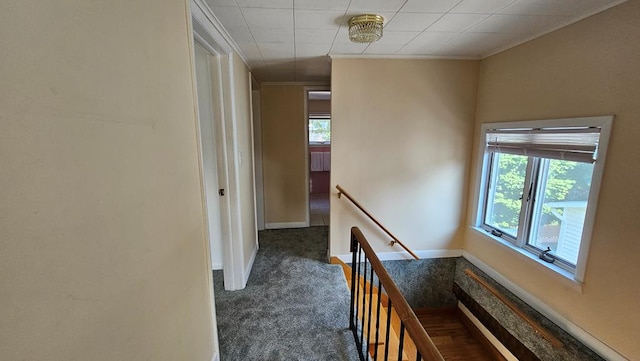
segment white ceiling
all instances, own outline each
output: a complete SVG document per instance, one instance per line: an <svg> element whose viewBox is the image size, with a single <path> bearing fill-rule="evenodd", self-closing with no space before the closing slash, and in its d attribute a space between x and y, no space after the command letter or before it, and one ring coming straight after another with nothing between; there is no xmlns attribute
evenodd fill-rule
<svg viewBox="0 0 640 361"><path fill-rule="evenodd" d="M621 3L627 0L205 0L244 54L257 81L328 81L330 77L330 64L328 55L339 55L389 57L481 58L511 47ZM358 44L349 42L347 24L349 17L364 13L375 13L385 17L384 35L381 40L371 44Z"/></svg>

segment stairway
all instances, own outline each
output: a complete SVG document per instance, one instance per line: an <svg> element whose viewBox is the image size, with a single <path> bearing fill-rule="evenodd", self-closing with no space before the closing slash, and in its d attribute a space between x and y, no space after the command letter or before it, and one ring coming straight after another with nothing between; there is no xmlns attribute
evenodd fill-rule
<svg viewBox="0 0 640 361"><path fill-rule="evenodd" d="M388 308L383 305L388 305L388 297L383 293L378 301L378 289L362 278L356 283L360 295L367 295L364 298L364 304L358 301L358 314L365 317L361 318L363 325L367 325L369 316L364 312L369 309L369 301L372 306L371 311L372 319L376 318L378 314L378 308L380 308L379 313L378 330L376 331L375 326L370 330L365 328L364 333L363 340L369 340L369 345L368 349L370 356L374 359L386 359L385 355L391 360L399 360L398 352L400 343L398 335L400 327L400 319L395 311L388 312ZM416 358L409 358L408 354L415 354L415 346L407 336L403 345L402 361L410 361ZM331 262L342 266L348 287L351 288L351 267L340 260L336 258L332 258ZM388 326L391 330L388 340L385 340ZM378 343L375 342L377 335ZM391 314L391 319L387 316Z"/></svg>
<svg viewBox="0 0 640 361"><path fill-rule="evenodd" d="M423 309L415 311L416 315L445 360L458 361L476 360L481 361L504 360L504 357L492 346L462 312L459 308L448 308L446 309Z"/></svg>
<svg viewBox="0 0 640 361"><path fill-rule="evenodd" d="M449 308L445 309L423 309L415 311L416 315L445 360L450 361L503 361L504 357L490 344L458 308ZM416 359L416 347L408 335L404 336L401 359L398 354L400 339L400 319L392 306L391 312L387 309L388 299L383 292L378 303L378 290L362 278L356 282L360 296L358 304L358 315L363 325L368 325L369 312L369 304L371 304L371 319L375 320L379 311L380 318L378 331L374 327L363 329L363 341L369 344L368 350L371 359L412 361ZM348 287L351 288L351 267L337 258L332 258L331 263L338 264L342 266ZM390 329L389 340L385 340L387 325ZM373 326L377 323L372 321Z"/></svg>

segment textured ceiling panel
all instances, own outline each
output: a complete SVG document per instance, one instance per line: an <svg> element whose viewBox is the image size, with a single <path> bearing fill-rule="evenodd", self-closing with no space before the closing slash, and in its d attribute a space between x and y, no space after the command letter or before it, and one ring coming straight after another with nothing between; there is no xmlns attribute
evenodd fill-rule
<svg viewBox="0 0 640 361"><path fill-rule="evenodd" d="M241 50L258 81L330 81L329 55L402 57L480 58L516 45L623 2L619 0L357 0L205 0ZM370 44L352 44L348 38L347 24L349 17L364 13L374 13L385 17L385 33L380 41Z"/></svg>

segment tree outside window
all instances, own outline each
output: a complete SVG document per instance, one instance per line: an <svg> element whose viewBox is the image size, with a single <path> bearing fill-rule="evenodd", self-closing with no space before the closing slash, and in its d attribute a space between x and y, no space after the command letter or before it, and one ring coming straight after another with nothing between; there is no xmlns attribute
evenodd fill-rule
<svg viewBox="0 0 640 361"><path fill-rule="evenodd" d="M309 118L309 143L330 143L330 119L326 118Z"/></svg>

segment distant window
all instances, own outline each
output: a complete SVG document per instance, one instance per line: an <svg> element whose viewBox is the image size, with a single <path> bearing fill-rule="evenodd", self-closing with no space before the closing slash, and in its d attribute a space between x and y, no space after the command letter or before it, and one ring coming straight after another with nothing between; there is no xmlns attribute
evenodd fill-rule
<svg viewBox="0 0 640 361"><path fill-rule="evenodd" d="M309 118L309 144L330 144L330 124L331 120L329 116L314 116Z"/></svg>
<svg viewBox="0 0 640 361"><path fill-rule="evenodd" d="M585 265L597 197L603 166L602 162L612 117L593 117L559 120L485 124L482 129L484 152L484 161L482 165L482 179L478 187L479 191L478 216L476 226L508 242L513 246L524 250L581 278Z"/></svg>

